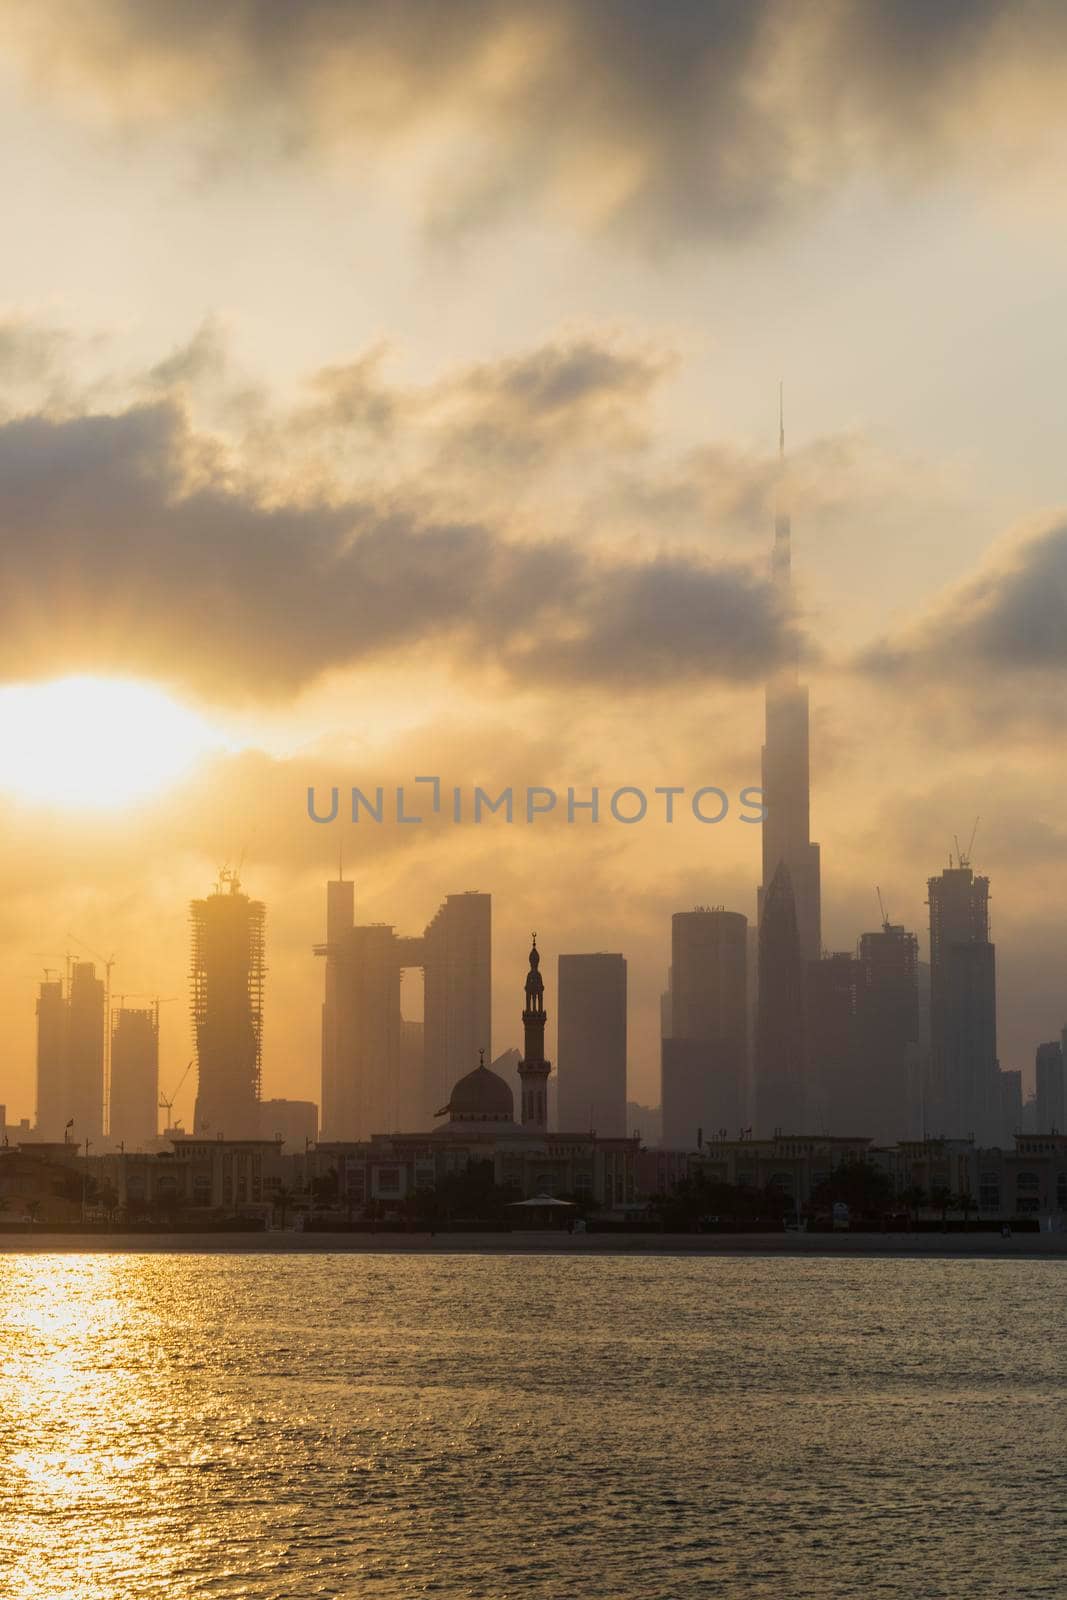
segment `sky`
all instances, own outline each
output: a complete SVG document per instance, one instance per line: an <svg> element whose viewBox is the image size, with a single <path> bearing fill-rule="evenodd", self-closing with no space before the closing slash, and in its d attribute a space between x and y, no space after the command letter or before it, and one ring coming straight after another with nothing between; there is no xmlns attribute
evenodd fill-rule
<svg viewBox="0 0 1067 1600"><path fill-rule="evenodd" d="M658 1014L674 911L712 903L754 915L759 832L737 821L576 822L315 826L306 815L307 788L392 787L435 772L447 788L697 786L758 784L763 679L798 641L813 700L813 835L822 843L826 948L848 949L880 920L876 896L926 944L925 884L978 822L973 863L991 879L1003 1066L1024 1068L1067 1018L1063 722L1067 557L1063 446L1067 12L1053 1L681 0L448 0L168 6L155 0L0 0L0 174L7 212L0 289L0 790L4 892L0 900L1 1104L32 1117L35 983L68 952L114 956L113 993L161 996L164 1091L192 1053L187 1011L188 907L229 863L268 911L264 1094L317 1098L324 884L342 852L361 918L419 932L447 893L476 887L494 894L494 1052L518 1043L529 931L544 949L551 1046L555 954L619 948L629 957L632 1098L658 1101ZM780 380L784 385L797 606L783 616L768 583Z"/></svg>

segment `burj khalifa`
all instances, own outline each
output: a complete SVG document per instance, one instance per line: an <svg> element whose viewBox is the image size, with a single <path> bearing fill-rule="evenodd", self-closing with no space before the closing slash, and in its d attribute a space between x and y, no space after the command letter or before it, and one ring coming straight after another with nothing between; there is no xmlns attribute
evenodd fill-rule
<svg viewBox="0 0 1067 1600"><path fill-rule="evenodd" d="M808 687L801 683L796 646L766 685L766 728L762 756L763 823L762 834L762 879L757 898L759 924L755 1115L758 1133L766 1135L778 1128L800 1132L811 1111L806 1090L805 999L807 964L821 955L820 849L810 838L810 712ZM791 526L786 501L784 421L780 401L779 472L772 565L773 580L783 617L791 611Z"/></svg>

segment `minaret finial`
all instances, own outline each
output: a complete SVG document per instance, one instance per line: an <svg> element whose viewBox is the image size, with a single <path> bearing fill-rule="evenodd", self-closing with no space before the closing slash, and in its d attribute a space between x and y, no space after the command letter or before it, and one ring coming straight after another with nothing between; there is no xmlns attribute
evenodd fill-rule
<svg viewBox="0 0 1067 1600"><path fill-rule="evenodd" d="M532 938L532 944L535 949L536 947L537 934L534 931L531 936Z"/></svg>
<svg viewBox="0 0 1067 1600"><path fill-rule="evenodd" d="M479 1064L483 1069L485 1065L485 1049L482 1047L479 1051L480 1060Z"/></svg>

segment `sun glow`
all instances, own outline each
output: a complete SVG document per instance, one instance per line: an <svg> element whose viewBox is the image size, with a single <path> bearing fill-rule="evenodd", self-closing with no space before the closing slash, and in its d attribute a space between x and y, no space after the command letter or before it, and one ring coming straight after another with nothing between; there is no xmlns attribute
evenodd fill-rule
<svg viewBox="0 0 1067 1600"><path fill-rule="evenodd" d="M155 688L129 681L79 676L38 684L19 684L0 690L0 788L22 799L52 806L107 808L146 798L188 773L202 757L228 747L226 739L199 716Z"/></svg>

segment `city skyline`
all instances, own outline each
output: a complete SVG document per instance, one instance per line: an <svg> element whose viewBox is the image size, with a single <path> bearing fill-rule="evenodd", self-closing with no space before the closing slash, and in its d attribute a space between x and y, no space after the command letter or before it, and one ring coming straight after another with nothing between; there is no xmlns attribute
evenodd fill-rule
<svg viewBox="0 0 1067 1600"><path fill-rule="evenodd" d="M1031 1078L1033 1047L1062 1028L1067 931L1051 888L1067 854L1059 747L1063 530L1057 305L1067 242L1054 198L1063 121L1054 77L1061 27L871 7L842 31L748 7L749 25L630 17L635 54L620 50L602 8L553 7L535 49L506 6L479 37L442 13L433 32L456 77L431 85L402 7L391 25L347 22L330 41L337 70L364 84L369 46L383 121L341 103L323 64L320 8L300 8L270 35L300 66L283 85L245 19L218 19L214 55L199 32L104 3L96 30L60 25L51 5L12 29L0 133L13 207L0 329L0 438L7 572L0 752L6 910L0 925L0 991L12 1108L31 1111L35 973L62 964L70 932L119 956L128 988L170 994L186 963L180 905L240 858L274 916L262 1070L265 1094L315 1094L320 974L301 955L320 935L320 886L340 836L367 918L422 929L449 892L491 883L502 941L551 925L561 950L624 950L630 966L630 1048L639 1099L653 1099L669 916L694 904L729 906L756 922L757 830L654 824L558 830L531 897L528 841L500 826L315 830L303 809L309 784L400 784L432 771L446 783L743 786L759 782L763 684L795 657L812 702L813 837L823 842L823 945L841 951L880 926L876 885L894 922L925 937L925 884L981 814L975 861L994 879L1001 1063ZM765 558L779 490L778 381L785 382L795 612L779 616ZM565 69L603 92L573 104L574 138L545 127L539 89ZM194 1047L187 1021L171 1006L161 1016L161 1073L170 1090ZM678 116L654 117L638 60L651 61ZM493 184L483 164L491 147L520 164ZM237 93L219 64L246 61Z"/></svg>

